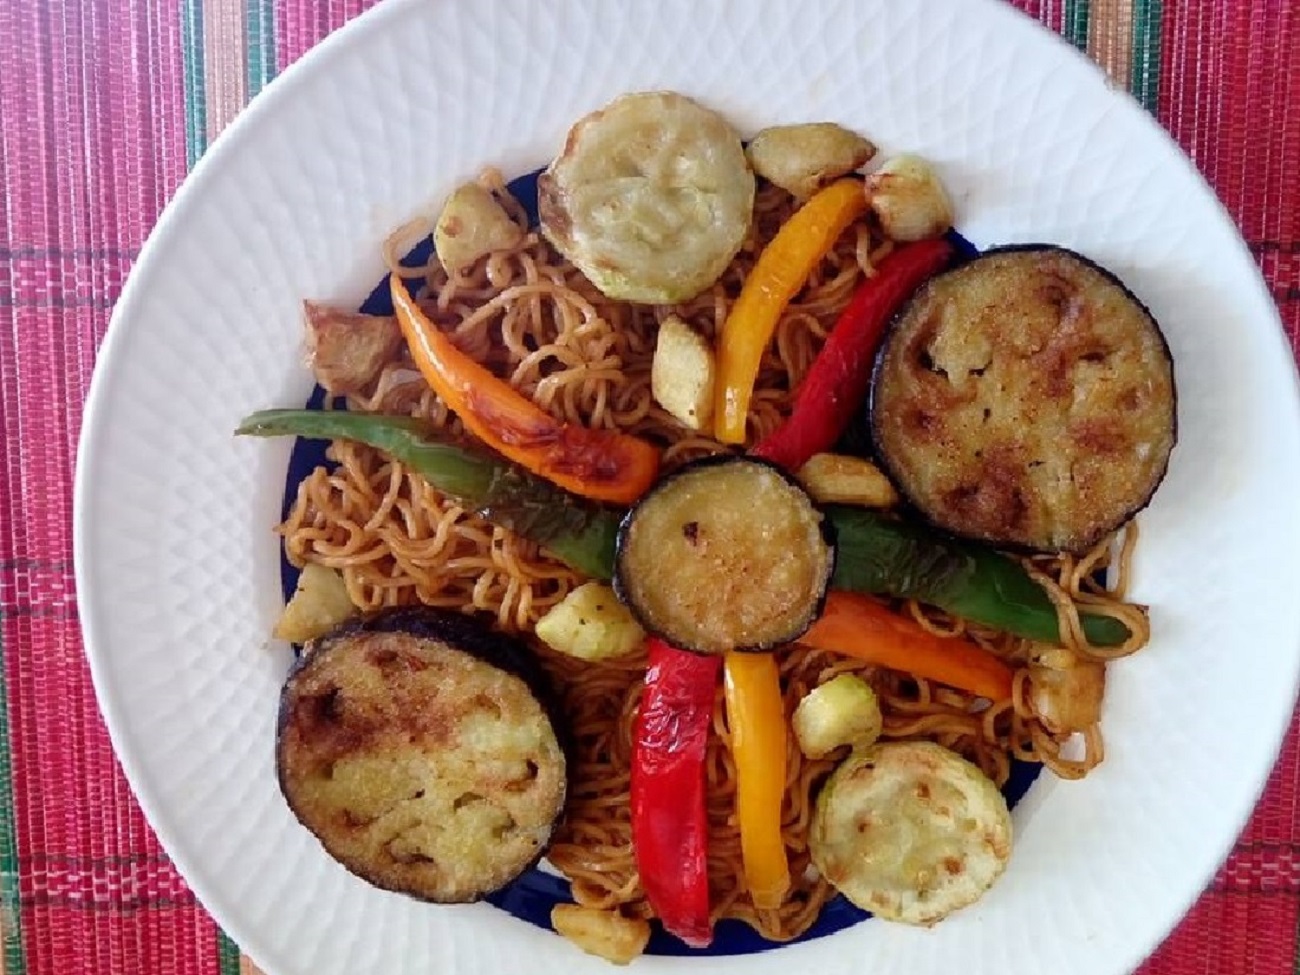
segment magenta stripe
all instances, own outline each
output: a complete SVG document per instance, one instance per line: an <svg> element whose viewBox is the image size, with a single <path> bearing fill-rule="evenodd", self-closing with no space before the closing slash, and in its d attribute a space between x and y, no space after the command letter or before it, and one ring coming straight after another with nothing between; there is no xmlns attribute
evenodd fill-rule
<svg viewBox="0 0 1300 975"><path fill-rule="evenodd" d="M278 67L282 70L300 57L329 33L374 5L378 0L284 0L277 4L275 31Z"/></svg>

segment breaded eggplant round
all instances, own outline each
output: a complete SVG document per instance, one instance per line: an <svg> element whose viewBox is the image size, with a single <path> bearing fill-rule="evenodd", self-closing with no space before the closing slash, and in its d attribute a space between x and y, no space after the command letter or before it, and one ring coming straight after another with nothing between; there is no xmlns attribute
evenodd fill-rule
<svg viewBox="0 0 1300 975"><path fill-rule="evenodd" d="M1151 314L1114 275L1080 255L1059 247L1035 245L996 249L925 284L895 318L879 352L871 387L870 426L878 456L904 497L931 522L958 535L1028 550L1082 553L1145 506L1163 478L1176 437L1176 398L1172 360L1165 340Z"/></svg>
<svg viewBox="0 0 1300 975"><path fill-rule="evenodd" d="M539 859L562 812L567 790L567 766L546 688L525 647L464 615L424 609L401 609L350 622L308 645L285 683L281 698L276 758L281 789L295 815L346 868L374 885L435 902L470 902L503 887Z"/></svg>
<svg viewBox="0 0 1300 975"><path fill-rule="evenodd" d="M663 479L623 518L618 535L613 588L645 629L678 647L709 655L735 650L768 651L799 638L820 614L835 566L834 533L827 519L800 484L774 464L751 456L717 455L690 462Z"/></svg>
<svg viewBox="0 0 1300 975"><path fill-rule="evenodd" d="M752 217L755 181L738 134L720 115L675 92L645 92L625 95L573 124L561 152L537 182L541 230L556 248L610 298L643 303L670 303L688 300L714 284L744 242Z"/></svg>

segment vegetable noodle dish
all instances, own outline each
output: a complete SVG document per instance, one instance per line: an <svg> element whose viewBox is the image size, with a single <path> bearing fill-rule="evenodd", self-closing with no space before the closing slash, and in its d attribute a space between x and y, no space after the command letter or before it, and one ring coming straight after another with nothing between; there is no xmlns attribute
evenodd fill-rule
<svg viewBox="0 0 1300 975"><path fill-rule="evenodd" d="M453 191L434 221L398 229L386 246L392 314L376 316L306 300L305 350L326 408L265 410L244 418L239 434L328 440L328 461L299 482L279 534L300 579L274 634L301 647L283 686L275 750L280 787L291 810L330 855L371 884L442 904L479 900L505 888L543 858L570 881L573 902L554 906L551 925L585 951L622 964L644 953L654 925L692 947L709 946L719 919L738 919L772 942L801 936L836 895L885 920L928 926L980 899L1015 861L1005 786L1018 760L1079 780L1104 760L1104 697L1109 667L1149 642L1148 610L1128 599L1137 514L1158 490L1176 439L1174 366L1157 322L1116 276L1085 256L1051 243L972 249L954 231L955 209L934 165L913 154L882 155L865 135L825 121L771 127L743 139L725 118L681 93L629 93L574 123L530 200L516 199L495 169ZM434 255L416 268L401 257L430 232Z"/></svg>

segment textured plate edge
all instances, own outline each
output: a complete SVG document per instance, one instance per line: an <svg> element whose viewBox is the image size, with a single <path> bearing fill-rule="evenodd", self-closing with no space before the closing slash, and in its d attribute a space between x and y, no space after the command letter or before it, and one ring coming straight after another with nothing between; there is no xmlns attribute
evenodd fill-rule
<svg viewBox="0 0 1300 975"><path fill-rule="evenodd" d="M182 230L186 213L199 196L209 170L217 170L283 102L292 102L293 90L307 84L317 67L364 43L366 36L421 5L421 0L390 0L369 10L324 39L266 88L213 144L188 175L152 230L114 309L106 337L99 350L87 398L75 464L73 526L74 575L84 644L94 688L115 752L140 807L169 855L183 846L154 797L139 786L146 781L130 747L103 654L92 650L99 622L89 583L91 548L85 516L89 500L91 471L96 461L95 439L108 411L108 373L149 268L172 236ZM1156 132L1168 155L1167 164L1183 166L1213 201L1220 230L1233 239L1238 258L1250 268L1257 295L1272 312L1272 343L1288 368L1293 414L1300 419L1300 369L1285 337L1277 310L1260 271L1225 206L1203 175L1165 129L1130 94L1112 84L1101 68L1057 34L999 0L983 0L984 16L1001 19L1008 29L1026 29L1056 45L1058 56L1071 57L1087 66L1107 91L1113 110L1136 115L1144 128ZM1291 707L1278 717L1273 749L1250 770L1254 791L1242 790L1230 816L1238 825L1206 860L1200 887L1165 901L1161 919L1148 925L1150 940L1136 943L1122 970L1133 970L1164 940L1195 901L1228 855L1258 802L1275 765L1300 692L1300 614L1295 614L1290 642L1295 648L1289 682ZM222 896L191 880L201 872L185 856L173 857L175 865L205 907L255 961L268 957L255 931L245 931ZM1300 425L1292 426L1289 450L1293 466L1300 470ZM687 963L703 965L723 959L690 959ZM1300 542L1300 520L1293 527Z"/></svg>
<svg viewBox="0 0 1300 975"><path fill-rule="evenodd" d="M350 49L363 45L367 37L420 5L421 0L388 0L369 9L317 43L250 101L190 170L152 228L113 308L104 340L98 349L83 412L74 465L73 510L73 553L75 593L83 645L95 694L117 760L147 822L177 870L214 922L268 975L280 975L262 962L273 954L265 949L256 930L246 929L224 895L196 881L201 872L182 851L184 844L157 798L144 785L147 779L130 741L104 652L92 648L108 646L95 635L102 627L89 578L93 547L86 518L92 489L92 473L97 460L97 431L108 421L111 365L119 357L136 305L140 303L154 263L173 237L183 233L187 214L199 202L209 172L221 169L266 119L271 119L282 103L292 103L295 90L308 84L318 64L326 64Z"/></svg>

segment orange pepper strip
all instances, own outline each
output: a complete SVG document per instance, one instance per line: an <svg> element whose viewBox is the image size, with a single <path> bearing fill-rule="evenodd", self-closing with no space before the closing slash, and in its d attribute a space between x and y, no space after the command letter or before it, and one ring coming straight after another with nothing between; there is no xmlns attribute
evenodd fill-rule
<svg viewBox="0 0 1300 975"><path fill-rule="evenodd" d="M995 655L966 639L939 637L927 631L917 623L892 611L869 597L842 591L830 591L822 615L797 641L804 646L838 653L873 664L908 673L980 695L993 701L1009 700L1012 693L1013 670Z"/></svg>
<svg viewBox="0 0 1300 975"><path fill-rule="evenodd" d="M718 374L715 405L715 437L724 444L744 443L748 410L763 353L784 310L846 228L866 211L867 202L861 181L841 179L815 194L785 223L760 254L722 328L718 348Z"/></svg>
<svg viewBox="0 0 1300 975"><path fill-rule="evenodd" d="M558 420L464 353L422 312L399 277L392 275L390 288L396 316L414 361L427 382L474 435L507 458L578 496L627 505L637 500L653 483L659 470L660 452L655 446L632 435L609 429L592 429Z"/></svg>
<svg viewBox="0 0 1300 975"><path fill-rule="evenodd" d="M790 886L790 872L781 827L781 808L786 785L787 726L776 658L770 653L729 652L724 661L724 685L728 724L737 779L736 805L745 880L756 909L775 909L781 905Z"/></svg>

